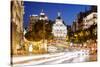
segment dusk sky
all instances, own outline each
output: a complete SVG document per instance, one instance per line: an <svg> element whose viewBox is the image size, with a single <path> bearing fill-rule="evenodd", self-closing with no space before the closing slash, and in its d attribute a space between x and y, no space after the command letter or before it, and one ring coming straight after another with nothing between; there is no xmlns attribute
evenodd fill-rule
<svg viewBox="0 0 100 67"><path fill-rule="evenodd" d="M42 10L43 9L45 13L48 17L49 19L54 21L57 17L57 13L60 12L61 13L61 17L66 24L67 25L71 25L74 20L75 20L77 15L79 12L84 12L87 8L87 11L90 7L90 5L81 5L69 4L65 4L51 3L36 2L32 2L24 1L24 12L25 10L24 18L24 27L26 27L29 23L29 16L34 14L39 15Z"/></svg>

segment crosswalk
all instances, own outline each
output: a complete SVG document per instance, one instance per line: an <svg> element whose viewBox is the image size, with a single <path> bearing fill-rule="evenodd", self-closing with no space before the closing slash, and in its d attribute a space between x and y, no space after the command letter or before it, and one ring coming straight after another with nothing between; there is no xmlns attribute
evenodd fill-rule
<svg viewBox="0 0 100 67"><path fill-rule="evenodd" d="M38 56L33 57L35 56L31 56L31 58L26 59L24 58L23 62L22 60L16 61L14 61L14 66L18 66L31 65L37 65L50 64L58 64L65 63L69 63L73 62L71 63L78 62L83 62L87 61L88 57L89 59L89 54L87 54L87 52L76 51L74 52L65 52L54 54L50 54ZM17 59L18 59L18 58L17 57ZM14 60L15 60L15 59L14 58Z"/></svg>

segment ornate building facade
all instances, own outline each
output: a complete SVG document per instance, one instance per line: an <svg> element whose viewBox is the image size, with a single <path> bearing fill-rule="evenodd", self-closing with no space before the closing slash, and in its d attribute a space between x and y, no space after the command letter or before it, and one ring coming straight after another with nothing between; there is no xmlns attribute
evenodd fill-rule
<svg viewBox="0 0 100 67"><path fill-rule="evenodd" d="M92 25L96 25L97 23L97 13L95 12L91 12L90 14L86 16L83 20L84 21L83 28L83 29L87 29Z"/></svg>
<svg viewBox="0 0 100 67"><path fill-rule="evenodd" d="M65 40L66 39L67 31L67 27L64 23L60 16L60 13L58 13L58 16L54 24L53 23L52 32L55 38L61 40Z"/></svg>
<svg viewBox="0 0 100 67"><path fill-rule="evenodd" d="M38 21L39 17L38 15L30 15L29 20L29 22L28 31L32 31L33 29L32 28L34 24Z"/></svg>
<svg viewBox="0 0 100 67"><path fill-rule="evenodd" d="M12 55L18 54L17 53L18 51L17 50L19 49L23 39L23 18L24 10L23 1L13 0L11 2L11 49L12 53L11 51Z"/></svg>
<svg viewBox="0 0 100 67"><path fill-rule="evenodd" d="M38 22L38 20L48 20L48 18L43 11L43 9L40 13L40 15L30 15L29 20L29 22L28 31L32 31L33 29L33 27L36 22Z"/></svg>

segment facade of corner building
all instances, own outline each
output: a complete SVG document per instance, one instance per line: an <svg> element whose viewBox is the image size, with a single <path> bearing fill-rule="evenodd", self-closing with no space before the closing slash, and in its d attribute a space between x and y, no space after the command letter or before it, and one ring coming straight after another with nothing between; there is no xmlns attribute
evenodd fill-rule
<svg viewBox="0 0 100 67"><path fill-rule="evenodd" d="M97 23L97 13L95 12L91 12L91 13L84 18L83 17L84 23L83 29L87 29L92 25L94 24L95 26Z"/></svg>
<svg viewBox="0 0 100 67"><path fill-rule="evenodd" d="M16 55L18 53L18 49L20 49L20 45L21 45L23 38L22 40L23 36L23 18L24 10L23 1L12 0L11 3L11 35L12 33L11 39L12 40L11 43L12 48L11 46L12 55Z"/></svg>
<svg viewBox="0 0 100 67"><path fill-rule="evenodd" d="M52 33L56 39L61 40L65 40L66 39L67 31L67 27L64 23L60 16L60 13L58 11L58 16L55 21L55 22L52 27Z"/></svg>

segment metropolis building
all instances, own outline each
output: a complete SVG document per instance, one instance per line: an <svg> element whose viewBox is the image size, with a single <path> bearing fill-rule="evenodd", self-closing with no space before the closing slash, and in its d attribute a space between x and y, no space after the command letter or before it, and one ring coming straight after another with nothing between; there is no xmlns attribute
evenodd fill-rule
<svg viewBox="0 0 100 67"><path fill-rule="evenodd" d="M24 9L24 5L23 7L24 2L23 1L13 0L11 2L11 55L17 55L18 53L18 51L22 45L23 41L23 21Z"/></svg>
<svg viewBox="0 0 100 67"><path fill-rule="evenodd" d="M83 29L88 29L90 26L94 24L95 26L97 23L97 13L95 12L91 12L91 13L84 18L83 19L84 22L83 26L84 24Z"/></svg>
<svg viewBox="0 0 100 67"><path fill-rule="evenodd" d="M40 15L33 15L35 14L31 15L30 14L29 21L28 31L32 31L33 29L34 24L37 22L39 21L37 20L48 20L48 18L44 12L43 13L43 9L40 13Z"/></svg>
<svg viewBox="0 0 100 67"><path fill-rule="evenodd" d="M65 40L66 39L67 31L67 27L64 23L60 16L60 13L58 11L58 16L55 21L55 22L52 27L52 32L55 38L55 39L60 40Z"/></svg>

